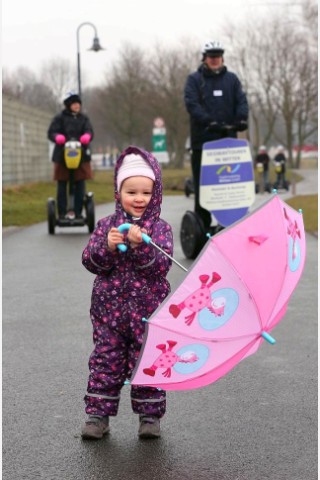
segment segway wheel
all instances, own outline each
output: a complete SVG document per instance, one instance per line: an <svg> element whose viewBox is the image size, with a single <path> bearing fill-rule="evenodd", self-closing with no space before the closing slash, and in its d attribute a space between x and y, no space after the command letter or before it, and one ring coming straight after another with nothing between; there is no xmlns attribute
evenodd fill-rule
<svg viewBox="0 0 320 480"><path fill-rule="evenodd" d="M53 198L49 198L47 204L47 208L48 228L48 233L52 235L55 233L56 220L55 205L55 201Z"/></svg>
<svg viewBox="0 0 320 480"><path fill-rule="evenodd" d="M94 193L90 192L86 194L85 204L86 216L86 222L88 226L89 233L91 233L94 231L95 223L95 212L93 194Z"/></svg>
<svg viewBox="0 0 320 480"><path fill-rule="evenodd" d="M207 240L206 234L202 220L198 215L191 211L187 211L182 219L180 233L180 240L182 249L185 256L189 259L195 259L203 247Z"/></svg>

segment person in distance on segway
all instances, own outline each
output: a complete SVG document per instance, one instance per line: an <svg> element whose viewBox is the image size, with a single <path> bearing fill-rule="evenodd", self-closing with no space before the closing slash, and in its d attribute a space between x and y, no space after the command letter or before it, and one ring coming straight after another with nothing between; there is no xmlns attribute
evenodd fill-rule
<svg viewBox="0 0 320 480"><path fill-rule="evenodd" d="M57 181L57 200L58 214L60 219L67 218L75 218L82 218L82 212L85 193L85 180L92 179L90 143L94 135L93 128L88 116L81 112L81 99L77 93L73 92L69 92L66 96L63 101L65 108L53 118L48 130L48 138L55 143L52 158L54 165L54 180ZM67 212L67 186L70 179L70 172L65 165L64 156L64 144L70 140L77 140L81 142L81 148L82 152L80 166L74 170L74 212Z"/></svg>
<svg viewBox="0 0 320 480"><path fill-rule="evenodd" d="M285 177L286 167L286 159L284 151L284 147L280 144L277 148L277 151L273 161L275 165L277 177L274 187L275 188L283 188L288 189L288 182L287 182Z"/></svg>
<svg viewBox="0 0 320 480"><path fill-rule="evenodd" d="M199 203L199 190L201 163L202 147L205 142L217 140L227 137L237 138L237 131L245 131L248 126L248 102L239 80L235 73L228 71L224 63L224 46L218 41L211 41L204 44L202 51L202 62L196 71L190 74L186 81L184 92L184 99L186 108L190 116L191 144L192 155L191 160L195 194L195 212L202 218L205 230L209 230L211 223L211 213L201 207Z"/></svg>
<svg viewBox="0 0 320 480"><path fill-rule="evenodd" d="M263 185L264 191L269 192L271 191L269 181L269 170L270 158L268 154L267 149L264 145L259 146L258 154L256 155L255 162L256 167L257 165L258 172L260 164L262 167L262 171Z"/></svg>

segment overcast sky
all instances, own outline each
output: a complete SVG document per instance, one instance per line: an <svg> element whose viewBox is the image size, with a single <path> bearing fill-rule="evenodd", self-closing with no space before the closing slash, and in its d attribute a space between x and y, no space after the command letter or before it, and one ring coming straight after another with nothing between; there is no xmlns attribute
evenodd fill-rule
<svg viewBox="0 0 320 480"><path fill-rule="evenodd" d="M2 67L10 72L20 66L25 66L37 73L44 61L58 57L68 59L75 65L77 56L77 29L84 21L95 24L101 44L106 50L98 52L88 52L87 49L91 47L94 31L90 26L84 25L79 32L82 74L85 78L84 86L100 84L107 73L118 52L126 41L133 45L149 49L158 42L165 46L179 44L184 37L194 39L200 50L203 43L209 39L222 39L221 30L228 18L239 23L250 17L267 15L270 10L283 12L283 6L288 5L290 9L294 8L295 1L285 0L111 0L55 0L49 3L44 0L2 0Z"/></svg>

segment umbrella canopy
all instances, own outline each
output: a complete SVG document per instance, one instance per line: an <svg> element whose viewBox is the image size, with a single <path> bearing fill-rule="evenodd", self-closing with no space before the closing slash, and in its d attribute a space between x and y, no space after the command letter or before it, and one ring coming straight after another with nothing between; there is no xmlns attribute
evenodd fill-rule
<svg viewBox="0 0 320 480"><path fill-rule="evenodd" d="M202 387L219 379L244 358L256 352L264 339L274 344L270 332L285 314L288 302L301 276L305 260L305 238L302 214L294 210L276 195L254 212L210 239L205 246L180 286L165 301L148 320L144 343L130 383L134 385L147 385L170 390L182 390Z"/></svg>

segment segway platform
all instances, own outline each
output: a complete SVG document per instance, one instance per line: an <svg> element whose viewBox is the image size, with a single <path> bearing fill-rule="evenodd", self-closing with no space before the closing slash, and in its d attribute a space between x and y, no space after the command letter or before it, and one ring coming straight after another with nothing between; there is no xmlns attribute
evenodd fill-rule
<svg viewBox="0 0 320 480"><path fill-rule="evenodd" d="M95 217L94 196L93 192L89 192L85 194L84 203L84 207L86 215L84 217L78 218L70 216L66 216L65 218L58 218L56 211L56 202L54 198L49 198L47 202L47 211L48 229L48 233L52 235L55 234L55 227L80 227L87 226L90 234L94 231L95 223Z"/></svg>

